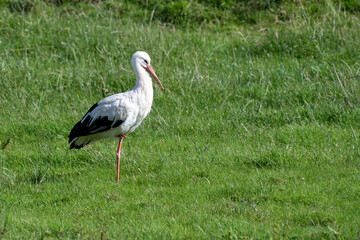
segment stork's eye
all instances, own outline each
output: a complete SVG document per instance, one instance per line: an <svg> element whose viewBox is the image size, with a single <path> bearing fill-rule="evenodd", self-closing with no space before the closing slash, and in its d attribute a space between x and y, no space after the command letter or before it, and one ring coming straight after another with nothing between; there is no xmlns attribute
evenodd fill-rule
<svg viewBox="0 0 360 240"><path fill-rule="evenodd" d="M144 59L144 61L147 65L148 63L148 61Z"/></svg>

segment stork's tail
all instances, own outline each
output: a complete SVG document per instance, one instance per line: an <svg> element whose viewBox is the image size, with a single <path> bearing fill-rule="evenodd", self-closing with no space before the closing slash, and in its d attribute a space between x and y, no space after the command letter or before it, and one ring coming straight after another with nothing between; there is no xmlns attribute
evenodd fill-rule
<svg viewBox="0 0 360 240"><path fill-rule="evenodd" d="M79 121L72 129L69 135L69 137L70 149L75 148L75 149L79 149L83 147L87 144L91 142L92 141L85 136L80 136L82 128L83 127L81 121Z"/></svg>
<svg viewBox="0 0 360 240"><path fill-rule="evenodd" d="M79 149L83 147L91 142L87 136L80 136L82 137L77 137L73 139L70 143L70 149L75 148L75 149Z"/></svg>

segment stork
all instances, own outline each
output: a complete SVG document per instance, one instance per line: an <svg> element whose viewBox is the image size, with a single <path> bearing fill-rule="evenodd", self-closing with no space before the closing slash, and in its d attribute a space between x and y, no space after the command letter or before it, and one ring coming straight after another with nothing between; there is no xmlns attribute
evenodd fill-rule
<svg viewBox="0 0 360 240"><path fill-rule="evenodd" d="M136 75L136 83L134 88L125 92L112 95L103 99L92 106L84 116L72 129L69 135L70 148L80 149L91 142L101 139L114 137L119 138L119 143L116 154L117 162L117 176L116 180L119 184L119 174L120 166L121 146L124 138L138 127L146 116L150 112L153 100L153 88L150 74L162 89L164 88L150 64L151 60L149 55L145 52L141 51L137 51L132 55L131 63Z"/></svg>

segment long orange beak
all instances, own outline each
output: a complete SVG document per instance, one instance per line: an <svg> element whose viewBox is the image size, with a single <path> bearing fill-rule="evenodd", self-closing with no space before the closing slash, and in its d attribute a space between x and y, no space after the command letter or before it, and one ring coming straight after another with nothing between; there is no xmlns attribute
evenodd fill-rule
<svg viewBox="0 0 360 240"><path fill-rule="evenodd" d="M144 69L147 70L152 76L161 88L164 89L163 85L161 83L156 74L151 66L152 65L147 65L149 66Z"/></svg>

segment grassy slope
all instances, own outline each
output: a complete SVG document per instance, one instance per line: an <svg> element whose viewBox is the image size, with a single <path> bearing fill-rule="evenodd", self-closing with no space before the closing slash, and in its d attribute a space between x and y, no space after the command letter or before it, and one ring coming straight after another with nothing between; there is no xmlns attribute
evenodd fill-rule
<svg viewBox="0 0 360 240"><path fill-rule="evenodd" d="M0 141L10 139L10 143L0 151L0 235L5 238L47 237L74 238L179 238L314 238L358 238L360 233L358 217L360 196L359 153L359 80L360 58L358 41L360 22L358 18L328 9L328 14L314 21L305 12L291 23L278 23L266 27L257 25L227 30L215 27L201 31L170 29L156 25L146 26L113 16L100 6L84 6L71 10L52 8L38 3L29 15L12 14L5 8L1 8L0 29ZM129 62L132 53L140 49L148 51L152 57L154 68L166 88L164 92L156 90L153 110L140 128L126 139L122 156L121 185L115 185L115 152L117 143L110 140L96 143L89 150L69 151L66 136L73 125L92 104L110 94L129 89L134 85L134 76Z"/></svg>

